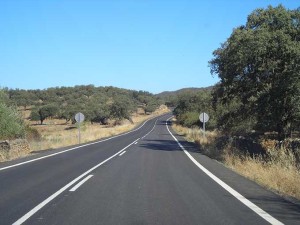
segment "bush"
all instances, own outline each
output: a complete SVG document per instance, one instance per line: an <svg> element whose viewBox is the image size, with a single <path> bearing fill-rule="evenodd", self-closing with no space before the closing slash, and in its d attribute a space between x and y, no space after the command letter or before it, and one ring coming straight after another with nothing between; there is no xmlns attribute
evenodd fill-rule
<svg viewBox="0 0 300 225"><path fill-rule="evenodd" d="M0 139L7 139L24 138L25 136L25 126L24 122L16 108L7 106L3 103L0 103Z"/></svg>
<svg viewBox="0 0 300 225"><path fill-rule="evenodd" d="M199 113L197 112L185 112L187 113L180 114L177 118L178 123L183 126L187 127L191 127L194 126L199 125Z"/></svg>

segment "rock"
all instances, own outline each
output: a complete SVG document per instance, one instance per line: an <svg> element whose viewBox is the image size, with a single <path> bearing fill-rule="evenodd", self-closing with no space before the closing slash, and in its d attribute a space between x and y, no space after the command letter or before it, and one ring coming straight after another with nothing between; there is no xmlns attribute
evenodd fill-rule
<svg viewBox="0 0 300 225"><path fill-rule="evenodd" d="M29 144L26 139L15 139L17 140L13 140L7 141L8 140L2 141L0 141L0 161L4 161L13 159L28 155L30 152L30 148Z"/></svg>

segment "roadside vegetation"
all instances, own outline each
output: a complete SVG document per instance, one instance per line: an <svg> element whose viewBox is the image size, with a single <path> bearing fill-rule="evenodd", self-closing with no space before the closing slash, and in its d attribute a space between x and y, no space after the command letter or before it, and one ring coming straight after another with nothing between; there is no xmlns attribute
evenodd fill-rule
<svg viewBox="0 0 300 225"><path fill-rule="evenodd" d="M229 138L222 136L217 130L205 132L207 133L203 137L203 132L198 129L200 128L189 128L178 125L174 120L172 128L179 134L184 136L188 141L197 143L202 153L225 164L229 168L271 190L283 195L290 196L300 199L300 180L299 161L293 150L288 146L291 140L286 140L285 142L286 146L278 147L278 143L276 140L262 139L260 144L263 150L262 154L252 155L248 151L244 151L247 146L241 146L236 143L240 140L233 137L231 141Z"/></svg>
<svg viewBox="0 0 300 225"><path fill-rule="evenodd" d="M8 97L4 91L0 90L0 135L1 139L12 139L25 137L25 133L26 127L21 115L17 108L13 106L9 106L8 101L9 103L9 101Z"/></svg>
<svg viewBox="0 0 300 225"><path fill-rule="evenodd" d="M0 90L0 141L20 139L25 139L28 141L31 151L35 151L60 147L78 144L78 131L76 122L74 118L76 113L81 112L85 115L85 120L81 127L81 142L83 143L129 131L145 120L156 115L168 112L168 108L163 105L163 101L149 92L129 90L112 87L96 87L92 85L81 85L83 86L50 88L43 90L29 90L9 89L5 88Z"/></svg>
<svg viewBox="0 0 300 225"><path fill-rule="evenodd" d="M288 10L281 5L275 8L270 6L265 9L256 9L248 16L246 24L236 27L230 36L218 49L213 52L213 58L209 63L212 75L220 77L220 82L208 90L186 93L175 97L176 106L174 110L176 121L173 127L177 132L184 135L188 140L198 143L203 153L221 161L229 167L241 174L273 190L300 199L300 141L299 137L300 117L300 9ZM201 111L209 114L210 119L206 126L208 130L205 139L200 131L202 125L198 118Z"/></svg>

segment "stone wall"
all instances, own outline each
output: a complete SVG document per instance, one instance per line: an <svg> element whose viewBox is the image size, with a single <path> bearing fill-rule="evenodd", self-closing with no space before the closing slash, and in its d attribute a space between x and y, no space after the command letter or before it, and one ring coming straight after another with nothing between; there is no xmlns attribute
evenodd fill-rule
<svg viewBox="0 0 300 225"><path fill-rule="evenodd" d="M28 155L30 152L30 148L28 143L27 140L23 139L15 139L17 140L13 140L7 141L9 140L1 141L0 142L0 161L4 161L13 159Z"/></svg>

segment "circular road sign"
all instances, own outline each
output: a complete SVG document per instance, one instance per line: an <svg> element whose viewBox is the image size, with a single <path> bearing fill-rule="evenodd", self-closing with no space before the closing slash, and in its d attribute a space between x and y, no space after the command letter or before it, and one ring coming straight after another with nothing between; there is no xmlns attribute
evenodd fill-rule
<svg viewBox="0 0 300 225"><path fill-rule="evenodd" d="M209 118L209 117L207 113L201 113L199 116L200 121L203 123L204 123L208 122Z"/></svg>
<svg viewBox="0 0 300 225"><path fill-rule="evenodd" d="M80 112L76 114L75 117L76 122L80 123L84 121L85 117L81 112Z"/></svg>

